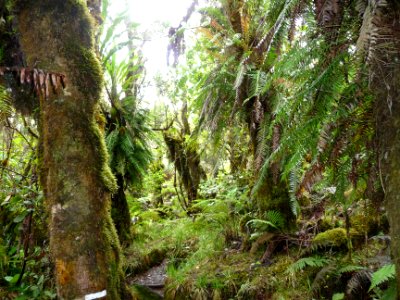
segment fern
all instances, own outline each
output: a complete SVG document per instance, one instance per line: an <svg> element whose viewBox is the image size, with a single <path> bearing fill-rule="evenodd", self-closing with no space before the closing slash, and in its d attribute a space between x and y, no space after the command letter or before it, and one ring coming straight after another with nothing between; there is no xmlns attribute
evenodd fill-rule
<svg viewBox="0 0 400 300"><path fill-rule="evenodd" d="M322 257L316 256L312 257L310 257L302 258L297 261L289 266L286 271L286 273L294 274L299 272L303 270L307 267L320 268L326 266L330 261L331 260Z"/></svg>
<svg viewBox="0 0 400 300"><path fill-rule="evenodd" d="M2 125L5 121L7 118L11 116L14 110L12 106L12 105L10 97L4 87L0 85L0 125Z"/></svg>
<svg viewBox="0 0 400 300"><path fill-rule="evenodd" d="M280 212L270 210L272 211L267 211L265 214L265 219L253 219L247 222L246 225L248 226L250 225L257 230L257 234L261 232L266 231L269 229L275 229L280 230L284 228L285 224L285 220L283 216Z"/></svg>
<svg viewBox="0 0 400 300"><path fill-rule="evenodd" d="M289 179L289 189L290 205L293 215L297 217L300 210L300 206L296 195L299 183L298 174L298 166L297 166L290 172Z"/></svg>
<svg viewBox="0 0 400 300"><path fill-rule="evenodd" d="M393 264L389 264L384 266L372 274L371 281L371 285L369 289L370 292L372 290L381 284L390 280L394 279L396 275L395 269L395 265Z"/></svg>
<svg viewBox="0 0 400 300"><path fill-rule="evenodd" d="M339 269L337 271L338 274L351 273L367 269L363 266L355 265L345 265L347 266L342 267Z"/></svg>
<svg viewBox="0 0 400 300"><path fill-rule="evenodd" d="M279 211L269 210L271 211L267 211L265 214L266 219L272 223L276 226L276 228L280 229L284 228L285 224L285 220L283 215Z"/></svg>

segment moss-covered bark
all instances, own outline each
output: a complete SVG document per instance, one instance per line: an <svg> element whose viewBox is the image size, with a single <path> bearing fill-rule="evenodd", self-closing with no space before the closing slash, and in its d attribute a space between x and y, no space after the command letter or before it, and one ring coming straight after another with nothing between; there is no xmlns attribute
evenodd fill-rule
<svg viewBox="0 0 400 300"><path fill-rule="evenodd" d="M400 195L399 191L400 187L400 3L396 0L389 1L378 1L370 3L364 15L364 22L363 27L369 31L371 41L368 45L366 56L368 60L370 71L371 86L376 97L375 114L377 122L377 132L379 148L379 163L385 195L386 206L390 227L392 257L396 265L398 292L398 297L400 300Z"/></svg>
<svg viewBox="0 0 400 300"><path fill-rule="evenodd" d="M115 225L118 235L121 244L125 247L129 245L131 237L131 220L128 203L126 197L124 189L124 177L120 174L115 175L117 178L118 188L117 192L112 195L112 219Z"/></svg>
<svg viewBox="0 0 400 300"><path fill-rule="evenodd" d="M173 136L164 131L163 137L168 149L169 153L170 160L174 163L175 167L178 172L181 179L184 187L187 194L188 202L185 209L189 208L193 200L197 199L198 188L203 172L200 165L200 160L199 156L196 151L196 149L192 149L186 146L185 145L185 141L180 138Z"/></svg>
<svg viewBox="0 0 400 300"><path fill-rule="evenodd" d="M31 0L17 1L17 21L21 47L28 65L32 66L36 63L38 68L66 74L67 86L63 93L40 99L41 152L41 178L50 215L50 242L51 252L54 262L59 299L82 299L88 294L106 291L108 299L131 299L126 289L121 265L120 246L110 213L110 191L116 189L116 183L107 164L107 154L102 135L95 121L94 116L102 85L102 71L93 51L92 21L84 1L74 0L47 0L41 1Z"/></svg>

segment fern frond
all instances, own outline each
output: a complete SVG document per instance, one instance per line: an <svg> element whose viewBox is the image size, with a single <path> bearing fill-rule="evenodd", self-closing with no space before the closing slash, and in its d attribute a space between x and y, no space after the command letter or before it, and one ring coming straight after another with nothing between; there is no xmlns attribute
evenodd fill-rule
<svg viewBox="0 0 400 300"><path fill-rule="evenodd" d="M369 289L369 291L373 290L376 287L383 283L395 278L396 274L395 269L395 265L393 264L389 264L384 266L372 274L371 279L371 285Z"/></svg>
<svg viewBox="0 0 400 300"><path fill-rule="evenodd" d="M289 198L291 210L293 214L293 215L297 217L300 211L300 207L299 203L297 199L297 192L299 184L299 169L297 165L290 173L289 178L289 194L290 200Z"/></svg>
<svg viewBox="0 0 400 300"><path fill-rule="evenodd" d="M265 213L265 218L272 223L279 229L284 228L285 224L285 219L283 215L283 214L278 211L272 210L270 210Z"/></svg>
<svg viewBox="0 0 400 300"><path fill-rule="evenodd" d="M253 219L247 222L246 226L250 225L260 231L264 231L268 230L268 228L278 229L279 230L285 227L285 220L281 212L270 210L265 213L265 219Z"/></svg>
<svg viewBox="0 0 400 300"><path fill-rule="evenodd" d="M276 1L279 3L275 5L275 9L271 9L270 18L274 15L276 16L272 25L261 37L256 47L262 49L267 53L269 52L271 45L284 22L286 17L288 16L288 12L293 8L295 4L298 0L285 0L287 1ZM279 5L283 2L282 6Z"/></svg>
<svg viewBox="0 0 400 300"><path fill-rule="evenodd" d="M258 219L254 219L249 221L245 224L248 226L251 225L256 228L263 231L267 230L268 226L269 226L275 229L278 229L278 227L273 223L267 220Z"/></svg>
<svg viewBox="0 0 400 300"><path fill-rule="evenodd" d="M343 267L342 267L339 269L337 271L338 274L351 273L361 271L366 269L366 267L358 265L347 265Z"/></svg>
<svg viewBox="0 0 400 300"><path fill-rule="evenodd" d="M325 266L331 261L328 259L323 257L315 256L313 257L308 257L302 258L297 261L289 266L286 271L286 273L289 273L294 275L299 272L303 270L307 267L320 268Z"/></svg>
<svg viewBox="0 0 400 300"><path fill-rule="evenodd" d="M6 119L12 115L14 110L12 105L10 97L7 92L2 85L1 87L0 85L0 125L3 124Z"/></svg>

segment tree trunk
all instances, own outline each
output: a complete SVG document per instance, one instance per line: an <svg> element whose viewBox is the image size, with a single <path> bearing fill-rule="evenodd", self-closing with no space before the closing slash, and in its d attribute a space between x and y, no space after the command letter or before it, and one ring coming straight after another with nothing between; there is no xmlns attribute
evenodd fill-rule
<svg viewBox="0 0 400 300"><path fill-rule="evenodd" d="M197 198L197 192L198 186L200 182L200 172L196 173L190 168L197 167L194 169L200 168L199 163L198 155L194 150L185 148L184 140L175 137L164 132L163 136L169 152L170 159L174 164L178 172L188 197L188 206L190 206L190 203ZM194 162L189 160L194 159Z"/></svg>
<svg viewBox="0 0 400 300"><path fill-rule="evenodd" d="M379 164L385 196L386 208L389 220L390 228L392 257L396 266L397 278L397 285L400 287L400 197L399 191L400 187L400 3L396 0L381 1L371 2L364 15L363 29L369 34L369 40L367 41L366 54L370 71L371 86L376 98L375 105L375 113L379 146ZM400 298L400 288L398 290L398 298Z"/></svg>
<svg viewBox="0 0 400 300"><path fill-rule="evenodd" d="M206 179L206 175L200 164L200 156L198 153L198 148L197 141L193 141L192 144L188 145L184 138L191 135L189 122L187 116L187 102L184 101L181 113L182 129L180 136L176 137L165 131L163 133L163 137L168 149L170 160L174 163L175 167L178 172L186 192L188 200L187 206L190 207L193 200L197 199L198 189L201 179Z"/></svg>
<svg viewBox="0 0 400 300"><path fill-rule="evenodd" d="M131 297L125 286L121 263L120 246L110 213L110 191L116 189L116 183L107 164L107 153L102 135L95 121L95 116L102 85L102 72L93 50L92 20L86 7L81 1L71 0L22 0L17 2L17 18L21 47L29 66L35 65L39 68L64 74L66 78L66 87L63 92L40 98L41 155L41 179L50 216L50 245L52 257L55 264L55 274L59 299L84 299L86 295L96 293L103 295L108 299L130 299Z"/></svg>
<svg viewBox="0 0 400 300"><path fill-rule="evenodd" d="M124 178L122 174L116 174L118 186L117 192L112 195L112 218L116 228L119 238L120 242L124 247L129 245L131 234L130 228L131 220L128 203L126 197L124 189L125 182Z"/></svg>

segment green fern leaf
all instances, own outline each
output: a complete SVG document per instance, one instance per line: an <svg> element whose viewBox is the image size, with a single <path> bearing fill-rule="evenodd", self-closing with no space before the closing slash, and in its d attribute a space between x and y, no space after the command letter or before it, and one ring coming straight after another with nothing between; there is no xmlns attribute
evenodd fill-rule
<svg viewBox="0 0 400 300"><path fill-rule="evenodd" d="M279 229L275 224L269 221L260 219L254 219L249 221L245 224L250 225L254 225L252 226L258 229L265 230L270 226L275 229ZM268 226L265 226L266 225Z"/></svg>
<svg viewBox="0 0 400 300"><path fill-rule="evenodd" d="M396 274L395 269L395 265L393 264L389 264L384 266L372 274L371 283L371 287L370 285L369 291L373 290L374 288L383 283L395 278Z"/></svg>
<svg viewBox="0 0 400 300"><path fill-rule="evenodd" d="M270 222L273 223L276 228L280 229L284 228L285 224L285 219L283 215L279 211L269 210L271 211L267 211L265 214L266 219Z"/></svg>
<svg viewBox="0 0 400 300"><path fill-rule="evenodd" d="M286 273L294 274L300 271L301 271L307 267L315 267L315 268L319 267L323 267L329 263L329 259L324 258L322 257L317 256L313 257L310 257L302 258L290 265L286 271Z"/></svg>
<svg viewBox="0 0 400 300"><path fill-rule="evenodd" d="M343 267L338 270L338 274L349 273L355 272L363 270L367 269L366 268L362 266L356 265L348 265Z"/></svg>

